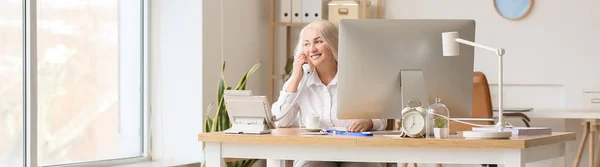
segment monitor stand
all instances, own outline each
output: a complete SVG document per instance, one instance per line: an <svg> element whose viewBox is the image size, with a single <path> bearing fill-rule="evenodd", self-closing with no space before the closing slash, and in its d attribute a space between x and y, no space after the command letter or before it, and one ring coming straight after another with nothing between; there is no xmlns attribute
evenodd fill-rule
<svg viewBox="0 0 600 167"><path fill-rule="evenodd" d="M428 95L425 86L423 71L420 69L401 69L400 72L400 79L401 97L402 103L405 108L409 100L414 99L418 99L421 103L423 108L427 108L430 103L429 102Z"/></svg>
<svg viewBox="0 0 600 167"><path fill-rule="evenodd" d="M224 133L229 134L267 134L271 133L271 131L265 121L265 118L259 117L245 117L237 116L234 123L232 123L232 127L224 131Z"/></svg>
<svg viewBox="0 0 600 167"><path fill-rule="evenodd" d="M426 108L428 107L429 103L428 95L425 86L423 71L420 69L401 69L399 73L400 101L403 107L409 106L409 101L413 99L418 99L420 103L421 107ZM384 135L384 137L406 137L402 132L401 128L402 124L401 125L402 118L398 119L399 118L393 118L397 121L393 122L398 125L399 131ZM415 105L411 107L416 107Z"/></svg>

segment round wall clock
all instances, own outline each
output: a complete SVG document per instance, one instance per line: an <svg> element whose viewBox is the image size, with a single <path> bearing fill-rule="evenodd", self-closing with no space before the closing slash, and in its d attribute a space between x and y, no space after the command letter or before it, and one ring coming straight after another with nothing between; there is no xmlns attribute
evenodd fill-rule
<svg viewBox="0 0 600 167"><path fill-rule="evenodd" d="M497 12L503 17L510 20L518 20L524 18L531 10L533 6L534 2L534 0L494 0L494 5Z"/></svg>

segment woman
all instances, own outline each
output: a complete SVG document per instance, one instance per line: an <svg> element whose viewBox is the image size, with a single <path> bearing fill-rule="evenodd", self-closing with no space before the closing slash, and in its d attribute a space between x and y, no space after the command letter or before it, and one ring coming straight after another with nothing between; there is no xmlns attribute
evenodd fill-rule
<svg viewBox="0 0 600 167"><path fill-rule="evenodd" d="M295 51L295 59L293 63L293 68L291 76L283 86L278 99L272 106L272 110L273 114L283 118L276 123L276 127L291 127L299 114L301 118L298 119L300 127L304 126L303 122L304 118L311 117L320 117L320 128L329 129L335 127L342 127L351 132L360 132L372 130L384 130L386 123L385 119L340 120L335 117L337 114L337 76L338 64L337 60L338 32L337 28L332 23L323 20L313 22L305 26L301 31L299 37L298 45ZM342 166L375 166L379 167L383 164L375 163L346 163L324 162L295 162L293 166L302 167L310 167L317 166L321 167L338 166L339 163ZM302 68L304 64L308 64L311 70Z"/></svg>

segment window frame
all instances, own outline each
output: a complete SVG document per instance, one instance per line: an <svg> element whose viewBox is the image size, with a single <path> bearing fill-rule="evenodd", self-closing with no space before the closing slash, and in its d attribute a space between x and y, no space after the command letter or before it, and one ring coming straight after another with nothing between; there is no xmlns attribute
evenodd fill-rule
<svg viewBox="0 0 600 167"><path fill-rule="evenodd" d="M24 166L29 167L39 167L37 146L38 132L38 127L37 78L37 0L23 0L23 35L23 119L23 143L24 152L23 161ZM141 15L140 41L141 45L140 52L141 80L140 90L141 105L140 108L141 116L140 121L141 125L141 154L137 156L109 159L50 165L43 167L72 167L105 166L110 166L127 164L151 160L150 119L149 90L149 48L148 50L149 42L149 0L139 0L141 4Z"/></svg>

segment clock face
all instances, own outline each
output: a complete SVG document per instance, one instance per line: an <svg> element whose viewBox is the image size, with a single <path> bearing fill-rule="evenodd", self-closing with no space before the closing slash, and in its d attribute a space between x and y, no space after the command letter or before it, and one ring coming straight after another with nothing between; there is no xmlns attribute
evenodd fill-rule
<svg viewBox="0 0 600 167"><path fill-rule="evenodd" d="M423 130L425 125L425 121L423 117L420 113L414 112L409 112L411 113L407 113L405 117L403 118L402 127L407 134L414 135L419 134Z"/></svg>
<svg viewBox="0 0 600 167"><path fill-rule="evenodd" d="M514 20L522 18L529 13L530 10L533 5L533 0L494 0L494 4L497 12L502 16L508 19Z"/></svg>

